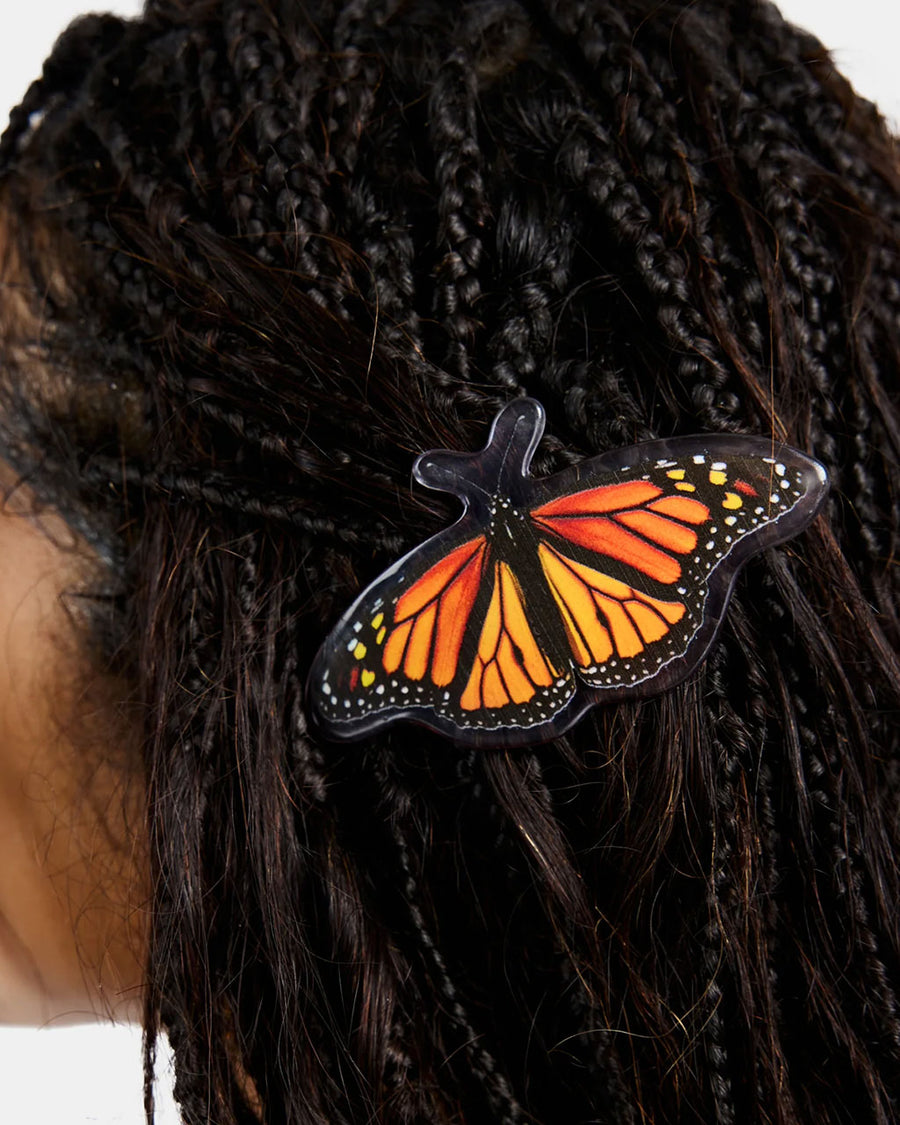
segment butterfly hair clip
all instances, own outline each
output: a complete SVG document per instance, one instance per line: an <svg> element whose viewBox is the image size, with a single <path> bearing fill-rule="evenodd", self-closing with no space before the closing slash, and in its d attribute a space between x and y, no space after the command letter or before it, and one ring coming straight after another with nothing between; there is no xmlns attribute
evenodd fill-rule
<svg viewBox="0 0 900 1125"><path fill-rule="evenodd" d="M720 625L738 569L752 555L796 535L813 520L829 488L824 468L810 457L767 439L738 436L701 436L647 442L595 457L547 478L530 478L529 465L544 429L545 413L538 402L522 397L507 404L495 418L485 449L471 454L441 450L422 453L412 471L422 486L458 495L465 509L457 522L409 552L367 587L336 625L317 654L310 673L309 698L314 717L327 738L355 740L397 720L412 720L466 745L508 747L544 741L567 731L592 705L658 693L685 679L702 662Z"/></svg>

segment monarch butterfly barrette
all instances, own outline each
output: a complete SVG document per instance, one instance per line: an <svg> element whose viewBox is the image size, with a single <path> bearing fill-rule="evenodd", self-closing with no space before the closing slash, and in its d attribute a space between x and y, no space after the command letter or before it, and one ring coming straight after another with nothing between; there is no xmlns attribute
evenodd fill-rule
<svg viewBox="0 0 900 1125"><path fill-rule="evenodd" d="M762 438L730 436L696 437L648 442L599 456L550 477L530 478L529 465L544 428L544 411L537 401L517 398L495 417L485 449L471 454L439 450L421 454L412 471L422 486L458 495L464 507L462 518L397 561L359 596L322 645L310 671L310 702L318 723L329 738L356 739L397 720L413 720L466 744L509 747L546 740L564 732L594 704L661 692L687 677L707 653L723 616L738 568L753 554L794 536L812 521L828 490L826 473L818 461Z"/></svg>

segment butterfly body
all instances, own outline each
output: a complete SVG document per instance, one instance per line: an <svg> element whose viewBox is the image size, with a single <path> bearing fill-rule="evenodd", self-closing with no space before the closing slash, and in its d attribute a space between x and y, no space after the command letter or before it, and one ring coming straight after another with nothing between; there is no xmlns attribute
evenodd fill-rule
<svg viewBox="0 0 900 1125"><path fill-rule="evenodd" d="M331 738L358 738L398 718L418 721L466 744L508 746L536 742L558 735L595 703L658 692L685 678L709 650L739 567L750 555L792 536L812 519L827 490L824 472L812 458L762 439L739 437L684 438L647 443L596 457L545 479L530 478L527 470L543 428L543 411L533 400L519 398L497 415L486 449L473 454L437 451L421 455L413 470L421 484L457 494L466 509L457 523L407 554L363 592L323 644L310 673L310 700L319 724Z"/></svg>

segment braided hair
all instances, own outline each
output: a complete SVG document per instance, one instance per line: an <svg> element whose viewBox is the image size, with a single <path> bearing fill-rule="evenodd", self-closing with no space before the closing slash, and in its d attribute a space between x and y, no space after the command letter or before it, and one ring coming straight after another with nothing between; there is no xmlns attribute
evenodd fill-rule
<svg viewBox="0 0 900 1125"><path fill-rule="evenodd" d="M3 277L0 454L92 544L103 565L84 642L92 661L125 684L141 740L153 893L145 998L147 1075L160 1029L174 1046L177 1098L187 1125L674 1123L705 1125L888 1125L900 1116L900 951L897 556L900 551L900 248L897 152L873 108L856 97L815 40L785 23L767 0L149 0L140 20L85 16L65 33L0 140L0 225ZM410 462L424 448L477 449L498 406L523 392L541 399L549 421L534 467L539 476L624 443L696 432L772 434L818 456L835 482L825 515L798 540L747 565L726 624L703 670L660 698L597 709L566 737L523 752L457 749L423 729L402 725L353 746L327 745L307 725L303 681L318 645L344 606L394 558L456 515L440 496L409 489Z"/></svg>

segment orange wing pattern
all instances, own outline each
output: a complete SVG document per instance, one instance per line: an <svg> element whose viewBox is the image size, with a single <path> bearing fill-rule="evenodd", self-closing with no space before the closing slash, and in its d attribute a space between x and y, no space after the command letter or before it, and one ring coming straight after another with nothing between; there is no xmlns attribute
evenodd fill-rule
<svg viewBox="0 0 900 1125"><path fill-rule="evenodd" d="M656 599L591 567L574 561L546 543L541 543L538 550L542 569L562 617L572 652L579 665L584 668L605 662L615 655L624 658L638 656L649 643L663 638L671 627L683 618L686 610L682 603Z"/></svg>
<svg viewBox="0 0 900 1125"><path fill-rule="evenodd" d="M401 669L407 679L420 682L429 672L431 681L438 687L447 686L454 678L467 622L480 586L486 553L486 539L481 535L456 548L425 572L397 601L391 630L386 640L380 633L384 646L381 660L388 675Z"/></svg>
<svg viewBox="0 0 900 1125"><path fill-rule="evenodd" d="M539 527L551 531L572 543L625 564L659 582L673 583L681 576L681 565L675 555L688 553L697 546L697 533L692 529L710 518L709 507L697 500L684 496L665 496L661 487L649 481L638 480L595 488L560 497L533 510L532 516Z"/></svg>
<svg viewBox="0 0 900 1125"><path fill-rule="evenodd" d="M549 687L557 674L539 648L526 615L521 588L511 568L503 561L494 565L493 591L481 631L471 673L460 699L462 711L470 712L483 708L501 708L511 703L522 704L532 699L538 687Z"/></svg>
<svg viewBox="0 0 900 1125"><path fill-rule="evenodd" d="M595 703L658 691L682 681L702 659L714 637L737 570L753 553L784 541L811 522L828 486L823 468L804 455L766 440L738 436L666 439L606 454L542 481L529 478L530 463L544 427L543 410L532 400L516 397L497 415L481 452L429 450L417 459L413 474L424 486L459 496L466 508L456 531L441 533L406 554L361 592L322 645L310 671L309 691L317 722L328 737L361 738L396 720L410 719L469 745L516 746L559 735Z"/></svg>

